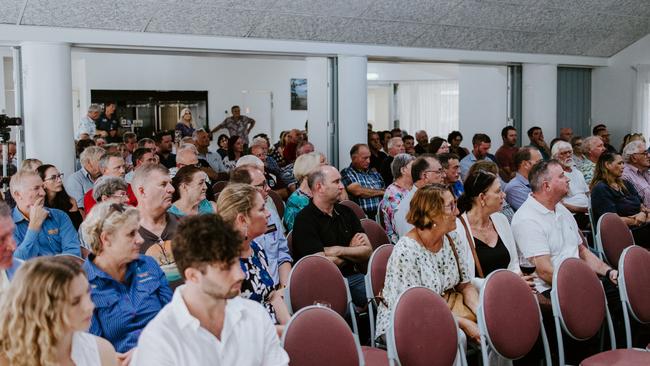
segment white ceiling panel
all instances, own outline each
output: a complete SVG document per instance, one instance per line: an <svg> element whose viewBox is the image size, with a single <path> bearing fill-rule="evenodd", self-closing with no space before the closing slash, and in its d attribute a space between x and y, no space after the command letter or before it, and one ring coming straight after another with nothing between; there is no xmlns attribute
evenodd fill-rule
<svg viewBox="0 0 650 366"><path fill-rule="evenodd" d="M24 1L18 0L0 0L0 9L2 9L0 12L0 23L11 23L16 24L21 10L24 3Z"/></svg>

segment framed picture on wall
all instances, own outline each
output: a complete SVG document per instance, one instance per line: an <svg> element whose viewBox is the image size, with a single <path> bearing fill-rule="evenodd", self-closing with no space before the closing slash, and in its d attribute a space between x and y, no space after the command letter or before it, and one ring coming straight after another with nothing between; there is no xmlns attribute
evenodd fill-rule
<svg viewBox="0 0 650 366"><path fill-rule="evenodd" d="M298 79L292 78L290 83L291 103L291 110L307 110L307 79Z"/></svg>

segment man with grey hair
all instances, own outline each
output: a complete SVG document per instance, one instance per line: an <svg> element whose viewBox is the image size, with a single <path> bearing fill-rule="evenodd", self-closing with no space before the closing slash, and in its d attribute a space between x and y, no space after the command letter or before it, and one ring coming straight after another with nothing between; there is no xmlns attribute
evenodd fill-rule
<svg viewBox="0 0 650 366"><path fill-rule="evenodd" d="M391 166L393 160L396 155L400 154L405 152L404 144L401 137L392 137L388 142L387 146L388 148L388 156L382 163L379 171L386 187L392 184L394 178L392 173Z"/></svg>
<svg viewBox="0 0 650 366"><path fill-rule="evenodd" d="M595 166L599 158L606 149L603 140L598 136L589 136L583 140L582 146L585 157L581 164L578 168L584 176L585 180L588 185L590 184L594 174Z"/></svg>
<svg viewBox="0 0 650 366"><path fill-rule="evenodd" d="M205 161L201 166L209 167L217 173L222 172L226 172L227 170L223 163L221 156L217 153L209 151L210 140L209 137L209 133L202 129L198 129L193 132L192 137L197 148L199 161Z"/></svg>
<svg viewBox="0 0 650 366"><path fill-rule="evenodd" d="M93 188L93 183L102 175L99 166L99 161L102 155L104 155L106 151L102 148L94 146L90 146L83 151L80 156L80 161L82 168L71 175L65 180L64 184L65 190L71 197L75 199L80 210L84 210L84 195Z"/></svg>
<svg viewBox="0 0 650 366"><path fill-rule="evenodd" d="M102 176L109 176L124 179L125 175L125 162L120 153L106 153L99 159L99 165ZM84 205L86 212L90 212L93 206L97 203L93 197L93 189L92 189L86 193L84 197ZM132 206L137 206L138 202L132 190L130 184L127 187L128 204Z"/></svg>
<svg viewBox="0 0 650 366"><path fill-rule="evenodd" d="M14 258L13 254L16 249L16 242L13 236L15 226L12 217L11 209L9 207L5 202L0 201L0 294L7 288L9 287L9 282L12 278L20 265L23 264L21 260Z"/></svg>
<svg viewBox="0 0 650 366"><path fill-rule="evenodd" d="M92 139L95 135L97 131L96 127L96 123L100 116L101 112L101 107L97 104L91 104L88 109L87 114L81 118L78 127L77 131L76 140L79 140L83 138Z"/></svg>
<svg viewBox="0 0 650 366"><path fill-rule="evenodd" d="M561 202L569 211L573 213L577 223L580 228L586 228L589 221L587 214L589 203L589 189L581 172L574 166L573 153L573 149L570 143L562 140L555 143L551 150L552 159L555 159L562 165L565 175L569 180L569 189L567 195L563 198Z"/></svg>
<svg viewBox="0 0 650 366"><path fill-rule="evenodd" d="M549 297L551 288L554 270L565 258L580 258L597 274L604 277L613 284L617 283L618 272L610 267L594 255L583 241L576 222L571 213L561 202L569 190L569 181L564 172L563 165L556 160L539 161L531 170L529 176L532 193L515 214L512 221L512 230L520 253L537 267L534 280L537 291L545 296Z"/></svg>
<svg viewBox="0 0 650 366"><path fill-rule="evenodd" d="M68 215L63 211L57 209L44 207L45 192L43 186L43 181L37 173L29 171L20 171L11 178L10 186L11 193L16 202L16 206L12 212L12 219L15 226L13 237L18 246L14 254L18 258L26 260L34 257L61 254L69 254L81 256L79 237Z"/></svg>
<svg viewBox="0 0 650 366"><path fill-rule="evenodd" d="M650 157L646 148L646 143L643 141L634 141L627 144L623 150L623 158L625 162L622 178L632 184L642 199L645 207L650 207Z"/></svg>

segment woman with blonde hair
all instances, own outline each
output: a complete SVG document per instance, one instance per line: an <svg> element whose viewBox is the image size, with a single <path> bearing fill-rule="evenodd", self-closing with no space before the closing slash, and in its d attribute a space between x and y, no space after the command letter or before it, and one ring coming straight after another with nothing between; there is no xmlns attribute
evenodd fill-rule
<svg viewBox="0 0 650 366"><path fill-rule="evenodd" d="M175 127L175 131L177 131L180 133L180 137L192 137L193 134L196 128L195 124L192 117L192 111L188 108L183 108L180 113L180 118L178 122Z"/></svg>
<svg viewBox="0 0 650 366"><path fill-rule="evenodd" d="M289 313L281 293L276 287L268 269L267 257L263 248L253 240L267 231L267 223L270 213L265 207L263 197L256 188L249 184L233 183L227 186L219 195L217 202L217 211L224 221L238 231L243 241L240 257L240 264L245 276L241 289L241 296L261 303L265 308L274 322L281 325L286 324L290 317Z"/></svg>
<svg viewBox="0 0 650 366"><path fill-rule="evenodd" d="M114 349L108 341L87 333L91 321L94 305L90 297L89 284L84 272L76 261L66 256L39 257L25 262L17 272L10 286L0 297L0 365L25 366L40 365L44 366L57 365L117 365L117 359Z"/></svg>
<svg viewBox="0 0 650 366"><path fill-rule="evenodd" d="M307 180L307 176L312 172L325 163L325 158L320 152L312 152L310 153L301 155L295 161L293 169L293 173L298 183L298 187L289 197L286 203L283 220L288 231L292 231L295 217L303 208L307 206L312 195Z"/></svg>

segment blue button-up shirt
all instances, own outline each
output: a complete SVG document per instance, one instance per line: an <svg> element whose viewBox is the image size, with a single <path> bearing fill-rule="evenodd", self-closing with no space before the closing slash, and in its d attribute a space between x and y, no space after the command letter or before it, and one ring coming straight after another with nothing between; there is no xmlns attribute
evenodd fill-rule
<svg viewBox="0 0 650 366"><path fill-rule="evenodd" d="M463 181L466 179L470 169L473 164L478 161L477 157L474 155L472 151L462 159L459 164L461 173L461 178ZM496 163L496 158L491 154L487 154L485 158L481 159L480 160L484 160L488 159Z"/></svg>
<svg viewBox="0 0 650 366"><path fill-rule="evenodd" d="M71 175L65 180L64 185L65 190L69 196L75 199L79 208L84 208L84 197L85 193L92 189L94 184L89 173L82 167L82 168Z"/></svg>
<svg viewBox="0 0 650 366"><path fill-rule="evenodd" d="M137 259L128 264L124 283L118 281L96 266L93 262L95 256L91 255L83 267L87 274L91 289L91 297L96 306L93 314L89 332L106 339L114 346L117 352L124 353L136 346L139 335L151 319L171 300L172 292L162 270L153 258L142 255Z"/></svg>
<svg viewBox="0 0 650 366"><path fill-rule="evenodd" d="M15 207L12 211L12 216L15 226L13 237L17 244L17 248L13 256L25 260L35 257L41 256L61 254L69 254L81 256L80 249L80 242L76 231L70 219L66 213L60 210L51 208L46 208L49 212L46 218L43 222L39 231L35 231L28 228L29 224L28 219Z"/></svg>
<svg viewBox="0 0 650 366"><path fill-rule="evenodd" d="M380 189L385 189L384 182L380 174L374 170L362 171L356 169L351 165L341 171L342 181L343 185L346 187L354 183L359 183L363 188ZM368 217L375 217L379 204L383 196L377 196L369 198L365 198L353 197L351 194L351 197L364 211Z"/></svg>
<svg viewBox="0 0 650 366"><path fill-rule="evenodd" d="M273 210L269 210L271 215L268 221L269 226L275 225L275 230L261 235L255 238L254 241L264 249L266 256L269 273L273 279L275 285L279 285L279 266L286 262L292 263L292 259L289 253L288 244L281 221L277 213Z"/></svg>
<svg viewBox="0 0 650 366"><path fill-rule="evenodd" d="M516 173L515 177L508 182L505 189L506 196L506 200L511 207L516 211L526 200L531 192L531 190L528 179L527 179L520 174Z"/></svg>

